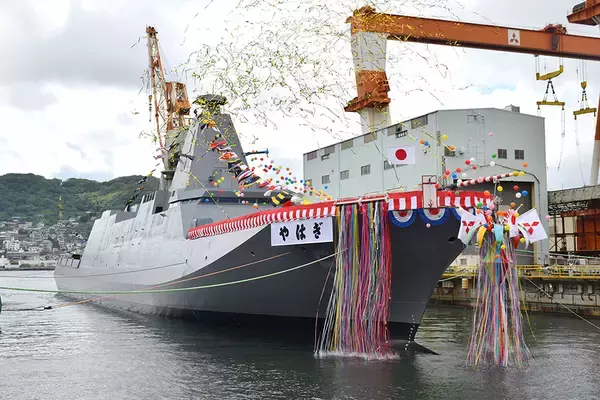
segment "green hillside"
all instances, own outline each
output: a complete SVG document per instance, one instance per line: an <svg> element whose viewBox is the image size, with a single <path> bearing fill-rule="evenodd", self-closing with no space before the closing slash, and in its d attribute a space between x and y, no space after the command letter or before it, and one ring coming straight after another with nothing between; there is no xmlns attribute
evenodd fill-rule
<svg viewBox="0 0 600 400"><path fill-rule="evenodd" d="M43 221L47 223L55 223L58 219L58 198L62 196L63 219L74 217L84 220L90 215L97 216L106 209L122 209L137 187L141 186L138 182L143 176L129 176L117 178L106 182L99 182L91 180L74 178L63 181L56 179L47 179L41 176L32 174L7 174L0 176L0 221L5 221L17 216L26 221ZM153 190L158 188L158 179L151 177L144 185L144 190Z"/></svg>

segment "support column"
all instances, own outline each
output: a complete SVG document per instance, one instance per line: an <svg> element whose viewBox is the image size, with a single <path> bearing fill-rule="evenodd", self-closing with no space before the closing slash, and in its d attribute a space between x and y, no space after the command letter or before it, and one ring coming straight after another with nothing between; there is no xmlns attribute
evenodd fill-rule
<svg viewBox="0 0 600 400"><path fill-rule="evenodd" d="M599 97L599 104L597 114L596 128L591 167L591 171L590 184L592 186L598 184L598 175L600 167L600 95Z"/></svg>
<svg viewBox="0 0 600 400"><path fill-rule="evenodd" d="M358 96L349 102L345 108L345 112L358 112L360 116L363 134L387 127L391 124L389 109L390 100L388 94L390 88L385 69L386 65L387 45L388 34L360 31L361 22L370 17L376 10L371 7L363 7L355 12L349 20L352 24L352 34L351 45L355 71Z"/></svg>

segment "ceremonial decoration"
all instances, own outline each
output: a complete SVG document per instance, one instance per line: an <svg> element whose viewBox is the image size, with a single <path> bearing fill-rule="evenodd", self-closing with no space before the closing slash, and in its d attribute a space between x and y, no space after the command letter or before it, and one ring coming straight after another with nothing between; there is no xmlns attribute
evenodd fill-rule
<svg viewBox="0 0 600 400"><path fill-rule="evenodd" d="M346 355L372 357L387 356L391 354L389 339L388 323L391 301L391 245L387 207L386 202L372 202L367 204L341 205L338 220L338 233L336 267L331 294L324 321L324 326L316 344L315 354L322 356L332 353Z"/></svg>
<svg viewBox="0 0 600 400"><path fill-rule="evenodd" d="M280 185L272 185L272 179L263 179L254 172L254 168L251 168L243 162L237 154L232 148L216 126L211 127L218 132L209 145L209 150L219 152L219 160L226 162L228 170L238 182L240 191L257 184L261 188L269 187L264 194L265 197L270 197L271 204L275 207L282 205L291 201L294 204L301 204L303 199L301 195L285 189ZM207 123L202 128L202 130L212 126ZM251 154L256 154L256 151Z"/></svg>
<svg viewBox="0 0 600 400"><path fill-rule="evenodd" d="M503 212L496 212L497 207L493 200L487 200L484 206L480 203L474 214L462 208L457 209L461 218L458 238L467 245L474 239L480 250L480 262L477 275L478 279L476 289L477 297L473 318L473 325L467 355L467 365L474 368L481 367L526 367L531 358L531 354L524 340L522 315L520 310L519 287L519 278L514 250L521 243L529 244L547 238L537 212L533 208L520 216L513 208Z"/></svg>
<svg viewBox="0 0 600 400"><path fill-rule="evenodd" d="M154 169L153 169L141 179L136 183L143 186L141 186L137 188L136 189L131 197L127 200L123 209L123 211L129 211L137 198L144 191L145 187L144 185L153 174L158 166L160 164L156 164Z"/></svg>

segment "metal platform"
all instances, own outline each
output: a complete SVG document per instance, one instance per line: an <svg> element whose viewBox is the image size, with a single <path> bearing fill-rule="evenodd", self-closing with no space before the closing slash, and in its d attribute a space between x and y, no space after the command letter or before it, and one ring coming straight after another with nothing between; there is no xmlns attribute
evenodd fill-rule
<svg viewBox="0 0 600 400"><path fill-rule="evenodd" d="M600 264L590 265L556 265L521 265L517 266L520 276L530 279L535 279L570 280L600 280ZM454 278L474 278L477 274L478 266L462 266L449 269L443 274L442 280L448 280Z"/></svg>

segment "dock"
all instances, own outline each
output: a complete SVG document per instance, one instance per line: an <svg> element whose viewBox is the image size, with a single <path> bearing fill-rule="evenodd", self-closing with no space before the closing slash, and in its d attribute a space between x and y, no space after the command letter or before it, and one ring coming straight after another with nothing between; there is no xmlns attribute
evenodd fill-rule
<svg viewBox="0 0 600 400"><path fill-rule="evenodd" d="M524 299L522 306L523 311L562 313L574 312L580 315L600 317L600 263L590 265L519 265L518 269L522 284L521 298ZM430 301L431 304L436 304L473 307L476 302L476 283L478 266L470 265L469 266L451 267L446 271L435 289Z"/></svg>

